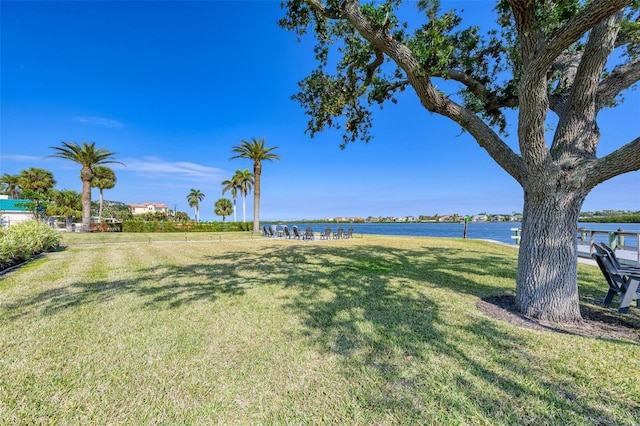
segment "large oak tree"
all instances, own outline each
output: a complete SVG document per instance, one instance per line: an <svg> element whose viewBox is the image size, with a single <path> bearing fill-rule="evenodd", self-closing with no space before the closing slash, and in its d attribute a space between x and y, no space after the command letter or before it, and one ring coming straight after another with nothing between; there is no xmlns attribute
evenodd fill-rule
<svg viewBox="0 0 640 426"><path fill-rule="evenodd" d="M343 143L370 139L371 106L396 101L395 93L411 87L426 110L447 117L460 125L524 190L522 234L516 285L516 301L521 312L532 317L555 321L572 321L581 319L578 302L576 228L581 207L591 188L615 176L640 169L640 137L620 143L620 149L599 158L596 152L600 137L597 119L601 109L617 105L623 93L640 79L640 47L639 2L630 0L560 1L507 0L495 2L498 31L481 32L477 27L464 26L459 11L441 11L438 0L417 1L421 24L413 26L399 18L407 11L400 0L363 4L356 0L286 0L283 5L287 12L280 25L301 35L310 32L316 36L315 54L320 66L300 83L300 92L294 96L311 116L307 127L311 135L329 126L343 129ZM505 141L510 109L517 111L518 149L512 149ZM442 79L457 83L460 89L446 94L435 83ZM549 113L558 117L552 138L546 138Z"/></svg>

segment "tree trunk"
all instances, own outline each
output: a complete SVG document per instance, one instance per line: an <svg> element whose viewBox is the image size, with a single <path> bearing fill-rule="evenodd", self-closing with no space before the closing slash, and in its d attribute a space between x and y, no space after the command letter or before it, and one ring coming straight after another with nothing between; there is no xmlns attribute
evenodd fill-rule
<svg viewBox="0 0 640 426"><path fill-rule="evenodd" d="M522 229L522 236L519 254L516 291L516 303L520 311L527 316L554 322L573 322L581 320L579 305L577 281L577 243L576 236L579 214L586 193L558 189L554 191L547 186L547 192L541 191L532 194L525 190Z"/></svg>
<svg viewBox="0 0 640 426"><path fill-rule="evenodd" d="M102 188L100 188L99 193L99 212L98 216L99 218L99 222L102 222L103 204L103 192Z"/></svg>
<svg viewBox="0 0 640 426"><path fill-rule="evenodd" d="M236 202L237 198L235 196L233 199L233 210L234 222L237 222L237 217L236 212L237 210L236 206Z"/></svg>
<svg viewBox="0 0 640 426"><path fill-rule="evenodd" d="M243 195L243 222L246 222L246 195Z"/></svg>
<svg viewBox="0 0 640 426"><path fill-rule="evenodd" d="M91 181L93 177L92 170L88 167L83 167L81 171L82 189L82 221L81 232L91 232Z"/></svg>
<svg viewBox="0 0 640 426"><path fill-rule="evenodd" d="M259 219L260 197L260 183L261 167L258 165L254 165L254 190L253 223L253 233L260 233Z"/></svg>

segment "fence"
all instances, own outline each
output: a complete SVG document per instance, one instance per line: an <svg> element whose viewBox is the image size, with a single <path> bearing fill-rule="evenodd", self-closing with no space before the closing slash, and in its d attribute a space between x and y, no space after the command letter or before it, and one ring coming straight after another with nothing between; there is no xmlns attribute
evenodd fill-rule
<svg viewBox="0 0 640 426"><path fill-rule="evenodd" d="M597 230L577 229L577 235L578 251L580 255L591 257L594 251L593 243L606 243L613 249L620 252L622 258L628 260L640 263L640 233L626 232L621 229L614 231L603 231ZM521 228L510 228L514 235L510 237L515 240L515 244L519 245L521 237Z"/></svg>
<svg viewBox="0 0 640 426"><path fill-rule="evenodd" d="M593 254L594 250L593 243L607 243L613 250L620 251L630 252L636 262L640 263L640 233L625 232L621 229L612 232L608 231L578 229L578 234L579 244L585 245L588 244L589 250L589 255Z"/></svg>

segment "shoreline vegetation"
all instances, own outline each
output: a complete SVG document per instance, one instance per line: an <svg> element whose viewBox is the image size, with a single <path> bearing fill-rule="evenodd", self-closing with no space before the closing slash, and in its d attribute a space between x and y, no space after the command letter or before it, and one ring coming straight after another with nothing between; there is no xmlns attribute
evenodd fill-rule
<svg viewBox="0 0 640 426"><path fill-rule="evenodd" d="M598 312L600 322L584 322L601 333L584 334L585 328L557 332L551 323L534 329L488 315L482 306L496 298L513 296L518 253L502 245L476 240L371 235L347 240L327 240L314 244L294 240L251 238L245 233L218 233L217 238L185 244L148 242L141 233L139 242L99 244L106 239L116 242L123 234L71 233L62 236L62 248L0 277L0 416L9 423L30 424L43 421L59 424L167 423L178 424L208 424L212 419L225 424L490 424L633 424L640 396L640 310L633 306L626 316L600 304L607 287L597 266L578 264L579 303L585 312ZM627 334L609 333L614 324Z"/></svg>
<svg viewBox="0 0 640 426"><path fill-rule="evenodd" d="M143 220L131 219L122 222L122 232L210 232L243 231L251 230L252 222L222 222L218 221L204 222L184 222L169 220ZM464 221L464 216L446 217L430 217L420 216L416 218L397 218L389 217L369 218L365 219L361 218L309 219L261 221L261 226L267 224L274 224L295 222L301 224L332 224L336 225L348 223L383 223L387 224L400 223L456 223ZM603 213L599 212L591 213L587 212L581 215L579 221L586 223L640 223L640 212L613 213ZM507 215L489 215L481 214L487 217L479 222L491 223L512 222L511 217ZM100 232L99 226L95 228Z"/></svg>

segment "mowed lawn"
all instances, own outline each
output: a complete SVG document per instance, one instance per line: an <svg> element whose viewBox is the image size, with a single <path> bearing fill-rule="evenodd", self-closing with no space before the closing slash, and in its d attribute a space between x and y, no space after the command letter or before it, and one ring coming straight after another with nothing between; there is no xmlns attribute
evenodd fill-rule
<svg viewBox="0 0 640 426"><path fill-rule="evenodd" d="M352 240L302 241L256 238L204 238L199 241L126 242L120 234L118 244L71 244L0 277L0 424L268 424L427 425L566 424L640 425L640 341L590 338L574 334L520 328L484 315L475 304L483 297L515 293L516 249L481 241L408 237L361 236ZM595 266L579 265L582 304L597 306L606 291L603 277ZM640 325L640 314L634 304L625 320Z"/></svg>

